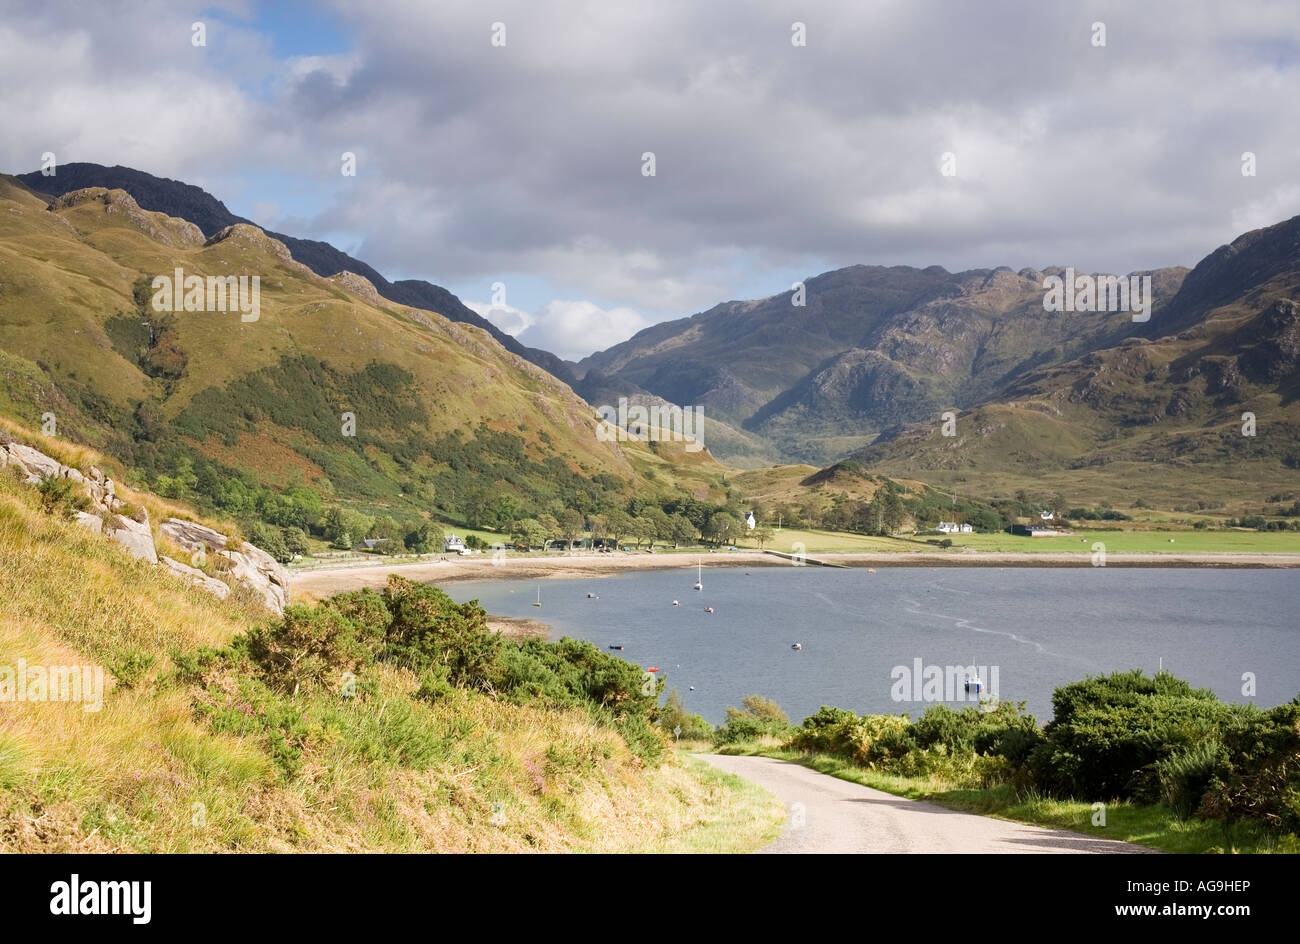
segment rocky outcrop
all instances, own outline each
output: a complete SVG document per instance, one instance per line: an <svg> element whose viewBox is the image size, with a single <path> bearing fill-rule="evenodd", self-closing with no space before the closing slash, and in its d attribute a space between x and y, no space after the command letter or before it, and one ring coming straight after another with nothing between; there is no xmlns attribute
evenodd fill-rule
<svg viewBox="0 0 1300 944"><path fill-rule="evenodd" d="M130 505L118 498L113 480L92 465L85 474L27 445L13 441L0 441L0 469L7 469L31 486L48 476L64 477L80 485L91 502L89 510L75 512L74 520L89 530L105 535L136 558L160 566L176 576L225 600L231 593L231 581L246 588L270 610L281 614L289 599L290 579L288 571L266 552L245 541L236 548L228 547L228 536L195 522L170 517L160 524L159 532L196 556L188 564L158 554L147 511ZM211 576L192 564L210 555L224 580Z"/></svg>
<svg viewBox="0 0 1300 944"><path fill-rule="evenodd" d="M266 552L247 542L241 542L237 550L228 547L228 538L219 532L198 523L170 517L160 525L160 530L176 543L189 551L213 555L228 563L228 575L245 585L270 609L281 613L288 601L290 578L287 570Z"/></svg>
<svg viewBox="0 0 1300 944"><path fill-rule="evenodd" d="M173 574L223 599L227 598L231 591L230 586L224 582L206 574L201 570L168 557L163 556L158 559L160 564Z"/></svg>

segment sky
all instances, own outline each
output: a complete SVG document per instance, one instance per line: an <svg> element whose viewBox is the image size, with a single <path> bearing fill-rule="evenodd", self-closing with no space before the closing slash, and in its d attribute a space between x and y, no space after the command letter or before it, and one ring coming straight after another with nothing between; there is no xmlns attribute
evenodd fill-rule
<svg viewBox="0 0 1300 944"><path fill-rule="evenodd" d="M1195 262L1243 232L1299 214L1300 19L1293 2L1097 2L876 0L843 2L548 0L431 3L424 0L218 3L0 0L0 171L38 170L42 156L127 166L200 185L238 214L283 233L329 241L392 278L423 278L446 287L524 343L576 359L619 342L650 324L703 311L724 300L768 297L820 272L856 263L966 268L1075 266L1080 271L1125 272ZM342 174L345 151L356 156L355 176ZM1255 174L1242 175L1244 153L1254 154Z"/></svg>

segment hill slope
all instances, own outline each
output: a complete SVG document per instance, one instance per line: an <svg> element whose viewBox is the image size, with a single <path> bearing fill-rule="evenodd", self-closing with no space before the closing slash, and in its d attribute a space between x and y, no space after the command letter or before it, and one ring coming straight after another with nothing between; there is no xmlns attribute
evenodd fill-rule
<svg viewBox="0 0 1300 944"><path fill-rule="evenodd" d="M424 310L389 303L359 274L326 280L292 258L285 246L249 224L235 224L207 238L190 222L143 210L121 190L89 189L66 194L51 205L9 177L0 180L0 411L36 426L50 413L60 436L96 446L120 459L166 495L207 502L231 515L266 514L264 489L307 489L319 499L463 518L471 502L492 501L505 518L548 506L591 508L605 493L624 494L653 469L661 486L708 490L717 468L705 452L685 456L679 447L600 441L592 409L552 375L502 348L487 332ZM235 312L154 312L149 280L176 270L199 276L257 275L261 280L260 316L247 323Z"/></svg>
<svg viewBox="0 0 1300 944"><path fill-rule="evenodd" d="M1245 235L1206 257L1192 270L1173 299L1157 310L1138 336L1078 358L1024 374L997 398L959 417L955 437L943 437L937 421L897 428L852 458L892 474L904 474L989 494L1033 486L1038 491L1069 490L1082 499L1148 497L1163 507L1220 508L1297 493L1300 476L1300 223L1300 217Z"/></svg>
<svg viewBox="0 0 1300 944"><path fill-rule="evenodd" d="M1014 272L1005 268L950 273L942 268L855 266L819 275L806 282L806 305L794 306L792 292L750 302L729 302L692 317L649 327L628 341L582 360L578 373L599 372L607 388L624 382L680 404L703 404L707 415L741 427L771 444L788 460L826 462L867 443L889 426L988 400L1028 371L1112 344L1139 328L1126 314L1092 313L1047 314L1043 308L1043 278L1060 270ZM1181 281L1184 269L1151 272L1157 303L1171 296Z"/></svg>
<svg viewBox="0 0 1300 944"><path fill-rule="evenodd" d="M772 797L667 754L657 767L632 750L606 717L580 707L498 699L464 687L426 691L416 673L382 661L361 669L355 695L326 690L279 691L240 654L253 651L231 641L263 624L257 612L187 585L79 526L38 510L35 491L0 470L0 736L0 850L13 852L748 851L775 833L783 809ZM76 672L79 687L36 684L37 673ZM305 611L290 612L302 626Z"/></svg>
<svg viewBox="0 0 1300 944"><path fill-rule="evenodd" d="M34 191L56 197L79 190L96 187L127 192L141 208L194 222L206 238L238 223L257 225L230 212L221 201L196 186L120 166L107 167L92 163L75 162L59 166L52 177L33 172L16 175L16 179ZM488 332L506 349L532 362L566 382L573 382L570 370L562 360L549 352L526 347L472 310L446 289L420 279L390 282L369 265L322 241L303 239L268 231L267 235L285 245L293 259L325 278L345 271L358 274L370 282L382 297L402 305L436 312L451 320L472 325Z"/></svg>

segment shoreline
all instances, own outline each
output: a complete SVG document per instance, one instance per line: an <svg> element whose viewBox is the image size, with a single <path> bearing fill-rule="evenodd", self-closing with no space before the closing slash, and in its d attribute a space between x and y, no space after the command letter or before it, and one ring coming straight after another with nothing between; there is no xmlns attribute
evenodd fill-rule
<svg viewBox="0 0 1300 944"><path fill-rule="evenodd" d="M566 578L602 578L632 571L694 568L697 557L709 566L792 567L790 560L757 550L698 554L681 553L647 554L592 554L529 558L458 557L449 559L314 568L290 573L293 602L309 602L363 587L382 589L391 573L419 582L436 584L472 580L523 580ZM1034 567L1061 568L1093 566L1090 553L1029 552L926 552L831 553L807 555L810 566L815 560L849 568L906 567ZM1198 553L1108 553L1105 567L1264 569L1300 568L1300 553L1230 552Z"/></svg>

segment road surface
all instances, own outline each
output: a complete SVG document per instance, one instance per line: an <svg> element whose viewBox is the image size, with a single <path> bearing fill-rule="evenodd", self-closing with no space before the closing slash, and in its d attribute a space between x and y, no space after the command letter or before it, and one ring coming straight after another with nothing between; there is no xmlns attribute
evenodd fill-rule
<svg viewBox="0 0 1300 944"><path fill-rule="evenodd" d="M780 854L941 853L1001 854L1032 853L1151 853L1150 849L1128 843L1011 822L947 809L933 804L911 800L826 775L794 763L756 756L696 755L721 770L741 776L769 790L785 803L789 814L781 836L759 852Z"/></svg>

